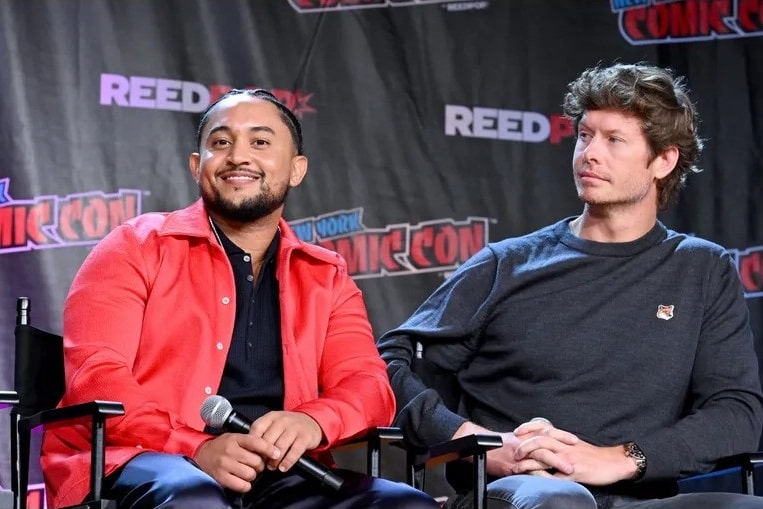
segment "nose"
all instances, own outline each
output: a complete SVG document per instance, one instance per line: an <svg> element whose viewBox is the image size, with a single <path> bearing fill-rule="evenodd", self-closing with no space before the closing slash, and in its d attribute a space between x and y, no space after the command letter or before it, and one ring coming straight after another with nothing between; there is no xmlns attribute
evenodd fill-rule
<svg viewBox="0 0 763 509"><path fill-rule="evenodd" d="M239 166L250 162L251 153L248 141L242 140L237 140L232 143L230 149L229 149L227 158L232 165Z"/></svg>
<svg viewBox="0 0 763 509"><path fill-rule="evenodd" d="M598 162L598 156L600 141L600 137L596 136L591 136L587 144L582 149L582 157L584 162Z"/></svg>

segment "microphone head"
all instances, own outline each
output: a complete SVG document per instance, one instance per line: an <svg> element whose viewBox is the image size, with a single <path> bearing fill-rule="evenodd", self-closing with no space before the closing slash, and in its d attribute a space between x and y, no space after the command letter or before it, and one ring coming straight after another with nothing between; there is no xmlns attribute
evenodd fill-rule
<svg viewBox="0 0 763 509"><path fill-rule="evenodd" d="M200 411L201 417L205 423L207 425L221 430L234 409L231 404L225 397L218 395L213 395L206 398L201 407Z"/></svg>

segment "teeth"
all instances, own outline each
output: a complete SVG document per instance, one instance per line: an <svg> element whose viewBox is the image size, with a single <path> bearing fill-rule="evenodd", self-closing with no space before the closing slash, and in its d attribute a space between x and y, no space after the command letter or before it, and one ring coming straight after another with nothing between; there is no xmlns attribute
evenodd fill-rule
<svg viewBox="0 0 763 509"><path fill-rule="evenodd" d="M246 176L232 176L230 177L225 177L224 180L255 180L255 178L254 177Z"/></svg>

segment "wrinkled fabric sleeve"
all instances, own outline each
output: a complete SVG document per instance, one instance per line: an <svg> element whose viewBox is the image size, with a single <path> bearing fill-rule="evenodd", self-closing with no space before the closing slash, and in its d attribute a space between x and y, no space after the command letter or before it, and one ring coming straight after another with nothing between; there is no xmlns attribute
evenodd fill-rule
<svg viewBox="0 0 763 509"><path fill-rule="evenodd" d="M395 403L384 365L375 346L371 327L361 292L349 275L344 264L339 264L333 287L333 298L326 336L322 350L319 354L318 379L320 393L318 398L301 404L293 409L310 415L320 425L326 439L316 451L326 450L347 439L360 435L369 428L389 425L394 417Z"/></svg>
<svg viewBox="0 0 763 509"><path fill-rule="evenodd" d="M483 326L494 304L497 268L497 258L490 247L486 247L458 268L440 287L436 289L404 323L383 335L376 343L386 364L398 408L395 424L401 428L408 441L414 446L425 447L451 439L458 429L467 419L449 410L438 393L427 386L412 370L411 366L417 342L421 343L426 353L426 358L438 368L451 373L456 373L467 365L479 346Z"/></svg>
<svg viewBox="0 0 763 509"><path fill-rule="evenodd" d="M210 436L188 426L177 416L147 394L132 374L140 340L143 317L151 286L151 276L136 236L130 225L122 225L114 230L97 244L82 265L73 282L64 307L65 366L67 389L62 404L71 404L97 399L123 402L126 415L108 420L107 433L109 445L136 446L147 449L193 456L196 450Z"/></svg>

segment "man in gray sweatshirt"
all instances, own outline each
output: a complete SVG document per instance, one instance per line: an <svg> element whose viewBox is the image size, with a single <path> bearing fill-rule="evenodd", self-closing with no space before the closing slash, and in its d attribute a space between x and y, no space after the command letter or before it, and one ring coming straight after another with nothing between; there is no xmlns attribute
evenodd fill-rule
<svg viewBox="0 0 763 509"><path fill-rule="evenodd" d="M619 64L585 70L570 86L564 100L565 114L573 121L577 137L572 161L574 182L584 207L581 215L565 219L530 234L489 244L461 267L432 294L407 321L378 340L397 399L397 423L414 444L425 446L473 433L501 433L504 446L488 453L489 508L637 509L679 509L763 508L763 498L723 493L675 494L679 477L710 470L720 457L757 449L763 423L763 401L747 307L731 255L715 243L669 230L657 218L658 211L674 201L689 174L699 171L695 164L702 145L697 133L698 118L682 80L668 70L644 64ZM411 364L417 344L422 345L427 359L439 369L455 374L462 393L460 413L447 409L439 395L411 372ZM469 508L471 495L459 492L447 502L449 508Z"/></svg>

